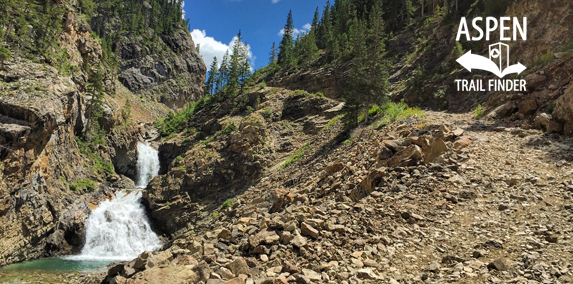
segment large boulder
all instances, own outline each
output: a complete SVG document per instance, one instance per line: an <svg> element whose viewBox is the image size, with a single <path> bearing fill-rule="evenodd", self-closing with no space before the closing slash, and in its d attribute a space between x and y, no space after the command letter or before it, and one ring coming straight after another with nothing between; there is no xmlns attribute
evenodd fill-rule
<svg viewBox="0 0 573 284"><path fill-rule="evenodd" d="M422 148L423 158L425 163L430 163L434 161L438 157L448 150L448 148L442 138L428 137L410 137L409 140L414 144ZM461 133L454 131L459 134L463 134L463 130L459 129Z"/></svg>
<svg viewBox="0 0 573 284"><path fill-rule="evenodd" d="M543 84L546 80L547 79L546 76L534 73L526 76L525 79L526 80L528 89L532 91L538 89L540 89L543 85Z"/></svg>
<svg viewBox="0 0 573 284"><path fill-rule="evenodd" d="M565 90L563 95L556 101L555 108L552 114L553 118L563 123L564 123L564 134L569 135L573 134L573 84L570 84L568 88Z"/></svg>
<svg viewBox="0 0 573 284"><path fill-rule="evenodd" d="M505 103L495 109L487 115L488 118L492 118L505 117L509 116L517 110L517 105L515 102L511 101L506 103Z"/></svg>
<svg viewBox="0 0 573 284"><path fill-rule="evenodd" d="M398 167L411 166L416 164L423 158L423 154L421 148L416 145L411 145L406 148L395 154L387 163L388 167Z"/></svg>
<svg viewBox="0 0 573 284"><path fill-rule="evenodd" d="M534 114L536 111L538 107L537 101L534 99L527 99L519 104L518 109L519 107L519 113L526 115Z"/></svg>
<svg viewBox="0 0 573 284"><path fill-rule="evenodd" d="M563 124L553 120L551 115L545 113L541 113L535 118L534 123L534 127L538 129L544 130L547 133L562 133L563 131Z"/></svg>

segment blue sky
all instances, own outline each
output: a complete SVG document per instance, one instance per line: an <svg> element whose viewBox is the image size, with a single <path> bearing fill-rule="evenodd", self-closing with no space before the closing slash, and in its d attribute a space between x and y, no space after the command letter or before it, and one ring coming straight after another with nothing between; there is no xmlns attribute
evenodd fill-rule
<svg viewBox="0 0 573 284"><path fill-rule="evenodd" d="M303 31L306 25L311 23L317 5L321 14L327 0L204 0L200 1L194 0L184 0L185 18L190 18L191 34L196 44L201 43L200 53L208 67L212 61L212 56L217 56L219 63L227 49L240 29L242 33L243 41L249 45L252 54L251 61L255 69L265 66L268 62L268 55L274 41L278 45L282 38L279 34L284 27L289 10L292 9L295 28L299 31Z"/></svg>

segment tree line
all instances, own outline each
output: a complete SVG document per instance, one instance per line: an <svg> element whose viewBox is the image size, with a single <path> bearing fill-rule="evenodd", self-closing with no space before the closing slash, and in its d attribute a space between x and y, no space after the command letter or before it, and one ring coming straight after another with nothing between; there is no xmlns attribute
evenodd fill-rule
<svg viewBox="0 0 573 284"><path fill-rule="evenodd" d="M345 107L347 122L350 126L355 125L359 116L363 114L366 121L368 121L368 110L374 105L379 105L387 99L389 63L386 59L385 43L388 36L409 26L417 19L429 17L437 14L446 21L454 22L463 16L498 16L503 14L512 0L335 0L332 6L329 0L321 11L316 7L310 31L296 35L291 11L289 11L283 33L283 37L277 49L274 42L269 55L269 64L264 68L267 73L286 72L308 67L320 58L321 64L338 64L346 62L350 63L349 75L342 91L343 99L346 103Z"/></svg>
<svg viewBox="0 0 573 284"><path fill-rule="evenodd" d="M227 49L219 67L218 58L214 57L208 72L208 76L204 90L205 95L213 95L217 94L222 95L229 95L236 94L248 80L251 80L251 68L249 60L249 49L247 44L243 42L241 31L239 31L233 44L233 47L230 54Z"/></svg>

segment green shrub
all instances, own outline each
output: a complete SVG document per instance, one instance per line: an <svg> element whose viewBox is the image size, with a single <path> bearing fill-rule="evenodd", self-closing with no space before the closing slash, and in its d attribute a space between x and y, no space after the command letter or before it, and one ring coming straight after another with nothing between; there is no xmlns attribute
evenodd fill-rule
<svg viewBox="0 0 573 284"><path fill-rule="evenodd" d="M185 159L181 156L177 156L176 158L178 161L182 161Z"/></svg>
<svg viewBox="0 0 573 284"><path fill-rule="evenodd" d="M573 50L573 40L569 42L563 46L559 49L562 52L569 52Z"/></svg>
<svg viewBox="0 0 573 284"><path fill-rule="evenodd" d="M463 47L462 46L460 42L456 41L455 44L455 45L452 51L452 57L454 60L454 61L461 57L464 53Z"/></svg>
<svg viewBox="0 0 573 284"><path fill-rule="evenodd" d="M545 111L545 113L550 114L552 114L555 108L555 104L554 102L546 106Z"/></svg>
<svg viewBox="0 0 573 284"><path fill-rule="evenodd" d="M231 207L232 203L232 199L228 199L221 205L220 209L221 207L221 210L223 210Z"/></svg>
<svg viewBox="0 0 573 284"><path fill-rule="evenodd" d="M446 95L445 91L444 89L440 89L438 90L433 94L434 98L439 99L444 99Z"/></svg>
<svg viewBox="0 0 573 284"><path fill-rule="evenodd" d="M541 58L540 58L536 60L531 64L533 66L531 67L542 66L542 67L546 66L554 61L555 59L554 55L552 53L549 53L542 55Z"/></svg>
<svg viewBox="0 0 573 284"><path fill-rule="evenodd" d="M307 142L293 153L281 166L280 168L283 169L287 167L301 158L310 150L312 146L312 142Z"/></svg>
<svg viewBox="0 0 573 284"><path fill-rule="evenodd" d="M485 114L485 110L481 104L477 104L479 105L475 107L473 111L474 116L477 118L483 117Z"/></svg>
<svg viewBox="0 0 573 284"><path fill-rule="evenodd" d="M424 115L423 111L418 108L413 108L409 106L403 102L396 103L392 102L388 102L381 106L379 111L382 115L382 118L378 122L373 125L375 129L382 125L386 125L394 122L402 118L411 117L415 115L420 116L420 117Z"/></svg>
<svg viewBox="0 0 573 284"><path fill-rule="evenodd" d="M98 149L100 145L102 145L100 141L89 143L82 140L78 137L74 137L78 145L81 154L82 154L89 158L93 164L92 167L96 173L110 175L115 174L114 167L112 163L104 161L98 153Z"/></svg>
<svg viewBox="0 0 573 284"><path fill-rule="evenodd" d="M224 129L223 132L224 133L228 134L232 132L236 129L236 125L235 127L234 123L232 123Z"/></svg>
<svg viewBox="0 0 573 284"><path fill-rule="evenodd" d="M382 108L381 108L378 106L374 106L368 110L368 116L371 117L375 116L380 113L382 112ZM358 121L359 123L363 121L365 119L365 115L363 114L358 117Z"/></svg>
<svg viewBox="0 0 573 284"><path fill-rule="evenodd" d="M268 118L270 118L272 115L273 114L271 109L268 107L266 107L261 113L263 117Z"/></svg>
<svg viewBox="0 0 573 284"><path fill-rule="evenodd" d="M267 82L263 81L257 85L259 88L265 88L266 87L266 83Z"/></svg>
<svg viewBox="0 0 573 284"><path fill-rule="evenodd" d="M80 190L83 189L87 189L91 191L94 191L95 189L95 181L88 179L81 179L76 182L78 183L70 183L69 186L72 191Z"/></svg>
<svg viewBox="0 0 573 284"><path fill-rule="evenodd" d="M324 128L319 131L321 132L326 131L328 129L338 121L342 119L345 116L342 114L340 115L338 115L329 120L329 121L325 126Z"/></svg>
<svg viewBox="0 0 573 284"><path fill-rule="evenodd" d="M175 133L179 133L186 129L188 124L193 118L195 114L204 108L211 106L214 102L213 97L209 96L196 101L189 104L188 107L181 111L174 114L170 113L166 118L158 121L157 126L162 136L169 136Z"/></svg>
<svg viewBox="0 0 573 284"><path fill-rule="evenodd" d="M131 117L131 104L129 100L130 99L127 99L123 109L122 108L122 112L121 110L123 120L126 121Z"/></svg>

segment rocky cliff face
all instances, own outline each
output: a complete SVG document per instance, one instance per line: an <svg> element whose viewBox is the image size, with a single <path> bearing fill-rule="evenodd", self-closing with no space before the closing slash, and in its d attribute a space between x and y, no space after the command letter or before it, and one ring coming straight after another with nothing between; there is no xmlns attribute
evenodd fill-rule
<svg viewBox="0 0 573 284"><path fill-rule="evenodd" d="M100 197L110 193L106 188L93 184L88 188L77 188L75 192L70 189L70 184L90 178L95 179L89 160L82 156L74 136L84 129L86 121L86 97L81 94L77 85L68 77L59 76L55 68L44 65L14 60L5 64L0 70L2 94L0 102L0 219L3 225L0 229L0 265L53 254L68 253L75 247L81 247L83 222L90 210L86 207L88 201L97 204Z"/></svg>
<svg viewBox="0 0 573 284"><path fill-rule="evenodd" d="M68 254L82 247L84 222L90 211L106 198L113 198L113 188L134 188L131 178L136 175L137 141L150 135L148 129L137 125L135 121L150 121L149 113L165 113L169 107L177 109L201 94L205 68L188 33L180 29L168 35L159 35L160 40L151 43L165 47L162 52L141 51L143 37L121 37L111 42L119 60L119 75L110 62L109 48L100 44L105 42L97 38L85 16L81 14L76 1L47 4L57 6L61 24L61 32L52 48L67 60L58 66L49 58L34 58L19 56L21 52L8 44L11 56L0 63L0 224L0 266L41 257ZM166 105L159 104L141 94L160 94L155 98ZM134 92L125 90L122 83Z"/></svg>
<svg viewBox="0 0 573 284"><path fill-rule="evenodd" d="M272 88L263 88L241 95L235 100L229 100L206 107L195 115L187 130L160 146L159 151L164 173L151 181L143 198L150 212L150 218L157 226L159 230L171 235L200 219L204 218L207 211L217 207L226 200L245 191L252 185L258 183L266 168L279 167L276 159L285 158L298 147L304 144L299 138L318 133L329 122L325 117L325 111L338 105L335 101L305 92L282 90L278 92ZM235 105L237 100L247 102L242 108Z"/></svg>
<svg viewBox="0 0 573 284"><path fill-rule="evenodd" d="M314 67L309 70L302 70L293 74L273 74L263 79L267 82L267 86L286 88L292 90L305 90L309 92L315 93L319 92L330 98L340 98L342 94L341 93L345 86L345 82L348 75L349 64L343 64L333 67Z"/></svg>
<svg viewBox="0 0 573 284"><path fill-rule="evenodd" d="M119 32L130 20L114 13L106 8L100 8L97 15L92 18L91 23L94 30L98 31L103 38L113 34L116 38L112 45L112 50L118 55L118 77L120 82L135 94L147 96L174 109L182 109L188 102L199 99L203 94L203 85L205 81L206 67L196 48L190 34L185 27L179 27L172 32L160 31L156 27L148 26L143 30L137 30L126 32ZM141 6L140 13L144 15L146 22L151 22L150 18L153 12L149 4Z"/></svg>

